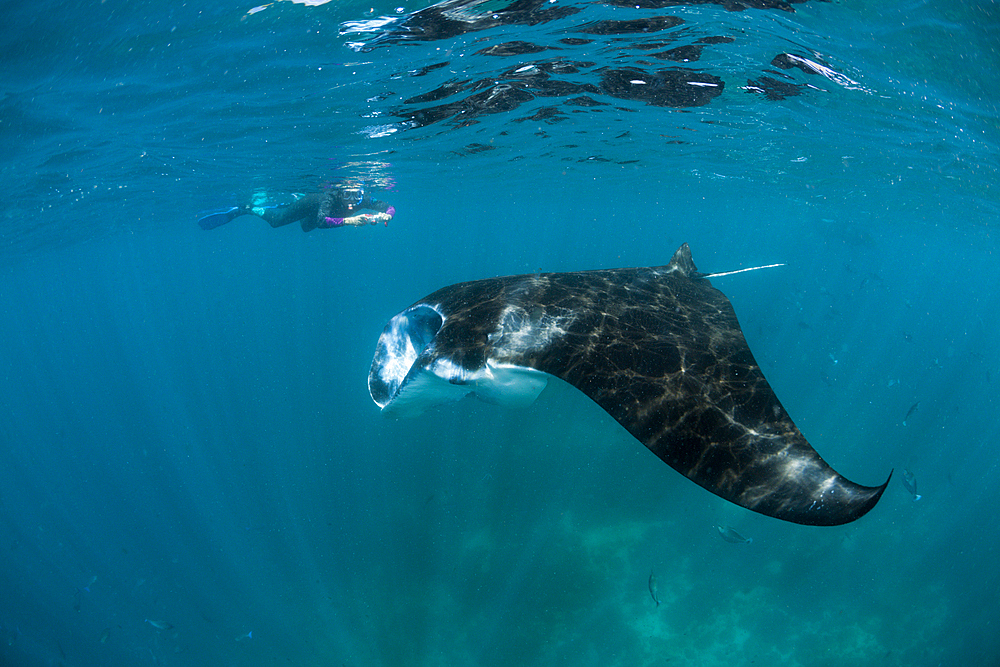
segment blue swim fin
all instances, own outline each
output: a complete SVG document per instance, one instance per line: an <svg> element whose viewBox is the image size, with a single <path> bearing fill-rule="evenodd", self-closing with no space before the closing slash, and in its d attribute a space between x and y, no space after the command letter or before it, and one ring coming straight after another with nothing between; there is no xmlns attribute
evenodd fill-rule
<svg viewBox="0 0 1000 667"><path fill-rule="evenodd" d="M199 216L198 223L203 230L209 230L223 225L243 214L241 207L235 206L224 207L224 208L201 211L198 215Z"/></svg>

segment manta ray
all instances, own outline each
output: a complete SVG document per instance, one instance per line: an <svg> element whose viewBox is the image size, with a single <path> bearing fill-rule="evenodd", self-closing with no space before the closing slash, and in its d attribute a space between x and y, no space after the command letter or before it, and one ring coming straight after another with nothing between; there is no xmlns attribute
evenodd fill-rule
<svg viewBox="0 0 1000 667"><path fill-rule="evenodd" d="M683 244L667 266L508 276L455 284L436 291L393 317L380 335L369 376L370 395L385 414L416 415L431 406L471 394L490 402L514 406L532 403L553 375L583 392L665 463L707 490L744 508L785 521L810 525L838 525L857 520L875 506L889 482L871 488L847 480L825 462L797 428L764 377L749 348L729 299L709 282L710 275L697 272L688 244Z"/></svg>

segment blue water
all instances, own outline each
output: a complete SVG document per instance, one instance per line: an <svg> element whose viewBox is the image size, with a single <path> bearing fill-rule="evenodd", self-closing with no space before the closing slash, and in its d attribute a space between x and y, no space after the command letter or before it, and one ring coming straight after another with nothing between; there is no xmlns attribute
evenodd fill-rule
<svg viewBox="0 0 1000 667"><path fill-rule="evenodd" d="M505 2L453 9L478 29L447 36L416 28L425 5L339 2L310 7L289 2L180 4L110 0L100 3L4 3L0 53L0 169L5 193L0 229L0 666L47 665L614 665L1000 665L1000 535L995 517L998 474L1000 126L1000 11L996 3L815 1L787 6L620 7L558 0L537 4L546 21L505 14ZM393 314L444 284L498 275L664 264L684 241L703 272L783 262L787 266L712 280L731 299L756 358L797 425L835 469L863 485L893 481L876 509L852 525L823 529L779 522L725 503L669 469L577 391L553 385L527 410L511 410L467 400L403 422L381 417L365 381L378 335ZM343 178L360 178L398 210L389 226L303 232L245 217L206 233L195 224L197 211L248 198L253 191L310 192ZM681 70L707 99L640 98ZM672 16L644 32L599 33L595 24ZM714 525L731 525L753 543L727 544ZM915 503L900 482L904 468L914 473L922 499ZM778 67L778 54L791 54L823 68ZM611 70L625 71L625 93L606 84ZM659 608L646 590L651 570L659 577ZM518 55L509 42L534 45Z"/></svg>

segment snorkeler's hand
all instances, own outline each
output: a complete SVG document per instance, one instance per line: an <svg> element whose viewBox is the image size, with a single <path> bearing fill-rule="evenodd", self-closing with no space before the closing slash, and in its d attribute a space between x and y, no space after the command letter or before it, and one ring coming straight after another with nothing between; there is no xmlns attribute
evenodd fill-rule
<svg viewBox="0 0 1000 667"><path fill-rule="evenodd" d="M392 218L392 215L385 213L377 213L373 216L376 220L371 224L376 224L380 221L385 223L386 227L388 223Z"/></svg>

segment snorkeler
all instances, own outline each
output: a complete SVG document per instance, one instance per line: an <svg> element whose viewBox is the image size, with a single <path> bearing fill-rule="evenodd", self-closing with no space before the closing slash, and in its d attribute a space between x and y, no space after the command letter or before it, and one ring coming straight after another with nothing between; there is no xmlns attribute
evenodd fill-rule
<svg viewBox="0 0 1000 667"><path fill-rule="evenodd" d="M198 225L206 230L213 229L243 215L254 215L262 218L275 228L300 221L304 233L319 228L374 225L381 221L387 226L395 213L395 208L386 202L374 199L366 194L363 187L350 185L330 188L326 192L303 195L297 193L291 203L273 203L263 194L255 195L253 203L240 206L235 206L199 213ZM363 209L373 210L377 213L358 213Z"/></svg>

